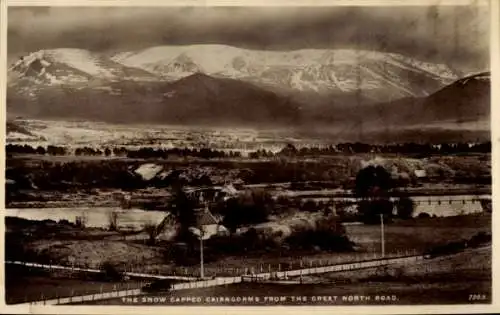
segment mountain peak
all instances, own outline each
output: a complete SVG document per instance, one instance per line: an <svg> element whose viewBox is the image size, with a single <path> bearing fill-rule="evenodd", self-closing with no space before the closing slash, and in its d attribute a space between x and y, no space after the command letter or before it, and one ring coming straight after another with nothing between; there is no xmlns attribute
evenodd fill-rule
<svg viewBox="0 0 500 315"><path fill-rule="evenodd" d="M114 62L107 58L83 49L69 48L60 48L56 49L44 50L37 51L21 57L8 69L9 77L11 83L17 79L26 79L39 84L53 85L68 84L80 84L95 80L119 80L135 78L153 78L154 76L146 71L141 69L131 69L124 65Z"/></svg>
<svg viewBox="0 0 500 315"><path fill-rule="evenodd" d="M272 51L252 50L222 45L188 45L184 46L159 46L137 51L118 54L112 59L125 65L140 68L173 80L179 79L201 71L210 76L223 77L247 81L269 88L276 88L288 91L310 91L318 93L328 93L365 91L379 101L410 96L426 96L457 79L459 75L456 71L445 65L426 62L405 56L400 54L348 49L306 49L290 51Z"/></svg>

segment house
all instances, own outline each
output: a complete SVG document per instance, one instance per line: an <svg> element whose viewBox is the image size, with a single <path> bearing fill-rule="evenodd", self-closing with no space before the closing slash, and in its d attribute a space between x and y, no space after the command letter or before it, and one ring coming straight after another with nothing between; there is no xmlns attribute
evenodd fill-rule
<svg viewBox="0 0 500 315"><path fill-rule="evenodd" d="M200 232L203 236L203 239L207 239L215 235L223 235L229 232L215 217L209 210L208 207L198 210L195 214L196 216L196 228L191 231L199 236Z"/></svg>
<svg viewBox="0 0 500 315"><path fill-rule="evenodd" d="M427 175L426 171L421 169L418 169L414 171L414 175L418 178L423 178L427 177Z"/></svg>

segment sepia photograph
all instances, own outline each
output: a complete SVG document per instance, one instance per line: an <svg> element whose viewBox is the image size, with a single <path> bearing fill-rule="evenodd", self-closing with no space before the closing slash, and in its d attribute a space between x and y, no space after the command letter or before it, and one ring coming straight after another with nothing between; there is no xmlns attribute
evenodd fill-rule
<svg viewBox="0 0 500 315"><path fill-rule="evenodd" d="M30 307L34 305L195 306L397 306L492 304L492 211L490 3L477 1L464 5L437 4L433 5L253 6L7 6L6 74L4 249L4 304Z"/></svg>

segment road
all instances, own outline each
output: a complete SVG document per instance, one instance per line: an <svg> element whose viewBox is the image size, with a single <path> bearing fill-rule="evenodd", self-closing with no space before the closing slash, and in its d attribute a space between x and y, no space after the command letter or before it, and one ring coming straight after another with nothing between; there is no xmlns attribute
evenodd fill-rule
<svg viewBox="0 0 500 315"><path fill-rule="evenodd" d="M354 270L400 263L411 263L423 259L423 255L412 255L412 256L389 258L358 262L346 263L320 267L305 268L275 272L266 272L249 275L244 275L233 277L218 277L214 279L198 281L190 281L173 285L172 291L203 288L238 283L245 281L257 281L276 278L281 279L296 276L316 274ZM142 295L145 293L140 289L135 289L131 290L126 290L78 296L25 303L24 305L53 305L81 303ZM171 276L147 275L151 278L166 279ZM44 268L49 266L38 264L31 264L31 266ZM27 263L17 262L8 262L15 263L27 265Z"/></svg>

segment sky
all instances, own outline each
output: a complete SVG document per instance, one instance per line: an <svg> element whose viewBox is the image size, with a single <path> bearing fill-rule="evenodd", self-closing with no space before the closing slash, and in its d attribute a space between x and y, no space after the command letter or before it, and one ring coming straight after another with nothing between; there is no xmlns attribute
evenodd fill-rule
<svg viewBox="0 0 500 315"><path fill-rule="evenodd" d="M482 71L489 68L489 15L487 7L471 6L365 7L344 7L152 7L10 7L8 11L8 57L9 61L31 52L51 48L81 48L108 54L131 50L137 50L159 45L224 44L250 49L287 50L310 48L332 49L341 48L353 48L401 53L421 60L444 63L466 72Z"/></svg>

